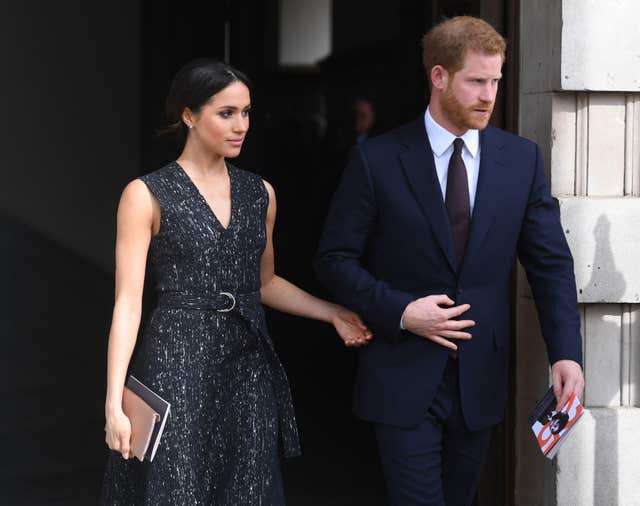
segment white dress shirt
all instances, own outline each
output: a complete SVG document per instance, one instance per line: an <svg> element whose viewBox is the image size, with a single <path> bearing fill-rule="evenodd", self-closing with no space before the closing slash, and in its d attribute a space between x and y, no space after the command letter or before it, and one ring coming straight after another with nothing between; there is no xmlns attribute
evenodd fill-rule
<svg viewBox="0 0 640 506"><path fill-rule="evenodd" d="M446 198L446 193L449 161L453 152L453 141L458 137L447 130L435 121L427 108L424 118L427 135L432 149L437 176L442 192L443 202ZM462 157L466 168L469 191L470 205L470 212L473 213L480 165L479 130L468 130L460 137L464 143L462 151ZM400 328L404 330L404 311L400 323Z"/></svg>
<svg viewBox="0 0 640 506"><path fill-rule="evenodd" d="M443 202L446 197L447 180L449 163L453 150L453 142L456 138L455 135L444 128L435 121L427 108L424 118L426 130L433 153L437 175L443 195ZM470 202L470 210L473 214L480 163L480 155L479 130L467 130L460 138L464 141L464 146L462 152L462 156L467 172Z"/></svg>

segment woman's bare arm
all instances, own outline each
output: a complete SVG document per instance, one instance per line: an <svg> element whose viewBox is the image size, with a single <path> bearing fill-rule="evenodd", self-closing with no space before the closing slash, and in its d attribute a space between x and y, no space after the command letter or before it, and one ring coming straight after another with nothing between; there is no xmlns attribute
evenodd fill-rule
<svg viewBox="0 0 640 506"><path fill-rule="evenodd" d="M299 316L320 320L333 324L340 335L347 345L356 345L365 344L371 337L371 333L356 314L343 307L315 297L275 274L275 267L273 243L272 235L276 217L276 199L274 189L269 183L265 182L269 197L269 204L266 221L267 229L267 242L261 261L261 300L266 305L280 311Z"/></svg>
<svg viewBox="0 0 640 506"><path fill-rule="evenodd" d="M130 429L128 421L122 412L122 392L129 363L135 344L141 316L142 299L147 253L152 235L159 225L159 205L142 181L134 180L124 189L119 205L117 219L115 301L109 338L107 362L107 389L105 405L107 440L109 447L122 452L128 458Z"/></svg>

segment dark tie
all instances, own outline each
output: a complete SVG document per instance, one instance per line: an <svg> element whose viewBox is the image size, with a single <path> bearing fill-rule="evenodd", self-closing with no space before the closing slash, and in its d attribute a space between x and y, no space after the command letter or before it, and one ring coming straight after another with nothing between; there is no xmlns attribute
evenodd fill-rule
<svg viewBox="0 0 640 506"><path fill-rule="evenodd" d="M465 142L460 138L456 138L453 143L454 148L453 153L450 159L448 168L447 187L445 201L451 227L458 268L459 269L462 263L469 231L470 217L470 204L467 174L462 155L462 148Z"/></svg>

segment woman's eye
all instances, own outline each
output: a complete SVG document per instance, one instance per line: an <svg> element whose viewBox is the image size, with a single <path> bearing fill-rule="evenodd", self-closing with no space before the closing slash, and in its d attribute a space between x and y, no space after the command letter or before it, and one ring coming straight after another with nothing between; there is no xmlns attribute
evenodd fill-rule
<svg viewBox="0 0 640 506"><path fill-rule="evenodd" d="M221 113L220 111L220 116L226 119L226 118L230 118L232 116L232 112L230 111L222 111Z"/></svg>
<svg viewBox="0 0 640 506"><path fill-rule="evenodd" d="M248 117L250 114L250 110L248 109L243 111L243 115L244 117Z"/></svg>

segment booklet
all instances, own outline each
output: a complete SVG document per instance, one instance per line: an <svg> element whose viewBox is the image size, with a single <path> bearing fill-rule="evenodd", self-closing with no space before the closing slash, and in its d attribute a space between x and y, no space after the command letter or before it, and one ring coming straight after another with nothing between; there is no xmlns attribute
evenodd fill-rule
<svg viewBox="0 0 640 506"><path fill-rule="evenodd" d="M130 374L124 386L123 399L123 411L131 421L131 453L141 461L145 460L152 461L157 450L170 410L170 404Z"/></svg>
<svg viewBox="0 0 640 506"><path fill-rule="evenodd" d="M578 397L574 391L569 399L559 412L555 410L557 402L553 391L553 387L550 387L546 394L530 414L529 423L536 437L539 446L543 454L549 459L553 459L557 453L561 445L566 439L571 429L583 413L583 408Z"/></svg>

